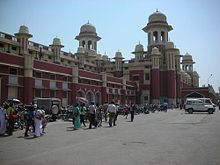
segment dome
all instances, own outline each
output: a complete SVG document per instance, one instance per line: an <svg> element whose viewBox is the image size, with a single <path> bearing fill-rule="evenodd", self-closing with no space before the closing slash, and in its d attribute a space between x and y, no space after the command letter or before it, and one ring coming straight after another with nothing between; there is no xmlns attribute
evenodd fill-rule
<svg viewBox="0 0 220 165"><path fill-rule="evenodd" d="M192 58L193 57L189 54L187 53L184 55L182 60L185 61L193 61Z"/></svg>
<svg viewBox="0 0 220 165"><path fill-rule="evenodd" d="M122 53L118 51L118 52L115 53L115 58L123 58L122 55Z"/></svg>
<svg viewBox="0 0 220 165"><path fill-rule="evenodd" d="M19 33L28 34L29 34L29 30L27 26L23 25L21 27L20 25Z"/></svg>
<svg viewBox="0 0 220 165"><path fill-rule="evenodd" d="M195 71L193 72L193 76L199 77L198 73Z"/></svg>
<svg viewBox="0 0 220 165"><path fill-rule="evenodd" d="M174 43L169 41L170 42L167 42L165 46L167 48L165 49L170 49L174 48Z"/></svg>
<svg viewBox="0 0 220 165"><path fill-rule="evenodd" d="M156 47L155 46L152 50L151 55L160 55L159 49Z"/></svg>
<svg viewBox="0 0 220 165"><path fill-rule="evenodd" d="M102 55L101 54L97 54L96 59L98 60L102 60Z"/></svg>
<svg viewBox="0 0 220 165"><path fill-rule="evenodd" d="M106 61L108 60L108 56L107 55L103 55L102 58L105 62Z"/></svg>
<svg viewBox="0 0 220 165"><path fill-rule="evenodd" d="M85 51L83 47L81 46L79 46L77 50L77 53L85 53Z"/></svg>
<svg viewBox="0 0 220 165"><path fill-rule="evenodd" d="M143 52L144 50L143 45L139 43L139 44L135 46L135 52Z"/></svg>
<svg viewBox="0 0 220 165"><path fill-rule="evenodd" d="M53 45L61 45L61 42L59 38L55 37L53 40Z"/></svg>
<svg viewBox="0 0 220 165"><path fill-rule="evenodd" d="M16 35L14 36L18 37L21 35L19 34L24 34L30 38L31 37L33 36L30 34L29 35L29 30L27 26L23 25L21 27L20 25L19 32L14 34Z"/></svg>
<svg viewBox="0 0 220 165"><path fill-rule="evenodd" d="M149 23L152 22L158 21L162 22L166 22L166 16L162 13L157 10L157 11L150 15L149 18Z"/></svg>
<svg viewBox="0 0 220 165"><path fill-rule="evenodd" d="M88 22L88 23L85 24L81 26L80 31L80 33L85 33L83 32L92 33L96 33L96 28Z"/></svg>

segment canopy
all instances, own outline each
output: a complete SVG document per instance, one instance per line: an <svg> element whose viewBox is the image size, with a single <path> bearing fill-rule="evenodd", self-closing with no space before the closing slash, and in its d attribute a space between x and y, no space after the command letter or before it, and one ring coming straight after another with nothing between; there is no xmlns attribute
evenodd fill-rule
<svg viewBox="0 0 220 165"><path fill-rule="evenodd" d="M77 102L82 103L86 103L84 104L88 103L88 100L86 98L82 97L76 97Z"/></svg>

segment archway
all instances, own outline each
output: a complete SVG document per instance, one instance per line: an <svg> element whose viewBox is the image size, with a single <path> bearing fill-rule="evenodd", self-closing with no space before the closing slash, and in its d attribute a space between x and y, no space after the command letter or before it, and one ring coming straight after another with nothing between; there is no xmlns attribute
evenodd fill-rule
<svg viewBox="0 0 220 165"><path fill-rule="evenodd" d="M86 99L88 100L88 103L94 102L94 94L90 91L88 91L86 95Z"/></svg>
<svg viewBox="0 0 220 165"><path fill-rule="evenodd" d="M97 102L100 106L101 102L101 96L100 92L97 92L95 95L95 102L97 105Z"/></svg>

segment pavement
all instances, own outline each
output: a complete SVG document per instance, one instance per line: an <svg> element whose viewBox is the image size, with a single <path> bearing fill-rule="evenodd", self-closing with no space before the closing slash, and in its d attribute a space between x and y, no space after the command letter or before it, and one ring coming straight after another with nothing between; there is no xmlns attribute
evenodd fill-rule
<svg viewBox="0 0 220 165"><path fill-rule="evenodd" d="M88 129L88 125L78 130L73 130L71 122L65 122L61 120L49 123L46 129L46 134L39 138L28 137L24 139L24 130L19 130L14 132L13 136L4 137L0 137L0 165L27 165L25 164L37 165L41 164L48 165L111 165L220 165L220 129L219 125L220 121L220 111L216 110L215 114L210 115L206 113L200 113L188 114L181 110L176 109L166 112L158 112L146 114L135 115L134 122L130 122L130 115L127 120L122 116L118 116L117 126L109 128L108 123L103 122L103 126L95 129Z"/></svg>

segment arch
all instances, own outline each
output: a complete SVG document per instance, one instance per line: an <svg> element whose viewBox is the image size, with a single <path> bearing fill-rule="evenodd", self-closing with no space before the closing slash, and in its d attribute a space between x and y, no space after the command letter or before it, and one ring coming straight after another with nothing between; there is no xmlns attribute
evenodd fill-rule
<svg viewBox="0 0 220 165"><path fill-rule="evenodd" d="M89 40L88 43L88 49L92 49L93 48L92 45L92 41Z"/></svg>
<svg viewBox="0 0 220 165"><path fill-rule="evenodd" d="M158 42L158 33L159 32L155 31L153 33L153 42Z"/></svg>
<svg viewBox="0 0 220 165"><path fill-rule="evenodd" d="M164 42L165 42L165 32L163 31L161 31L161 41Z"/></svg>
<svg viewBox="0 0 220 165"><path fill-rule="evenodd" d="M82 47L85 48L85 41L82 41Z"/></svg>
<svg viewBox="0 0 220 165"><path fill-rule="evenodd" d="M77 97L85 97L85 92L81 90L77 91Z"/></svg>
<svg viewBox="0 0 220 165"><path fill-rule="evenodd" d="M97 105L97 102L100 106L101 102L101 93L100 92L96 92L95 95L95 102Z"/></svg>
<svg viewBox="0 0 220 165"><path fill-rule="evenodd" d="M86 95L86 100L87 98L89 105L90 103L95 101L93 92L91 90L87 92Z"/></svg>
<svg viewBox="0 0 220 165"><path fill-rule="evenodd" d="M202 94L200 93L193 91L195 92L192 92L184 97L188 98L201 98L206 97Z"/></svg>

